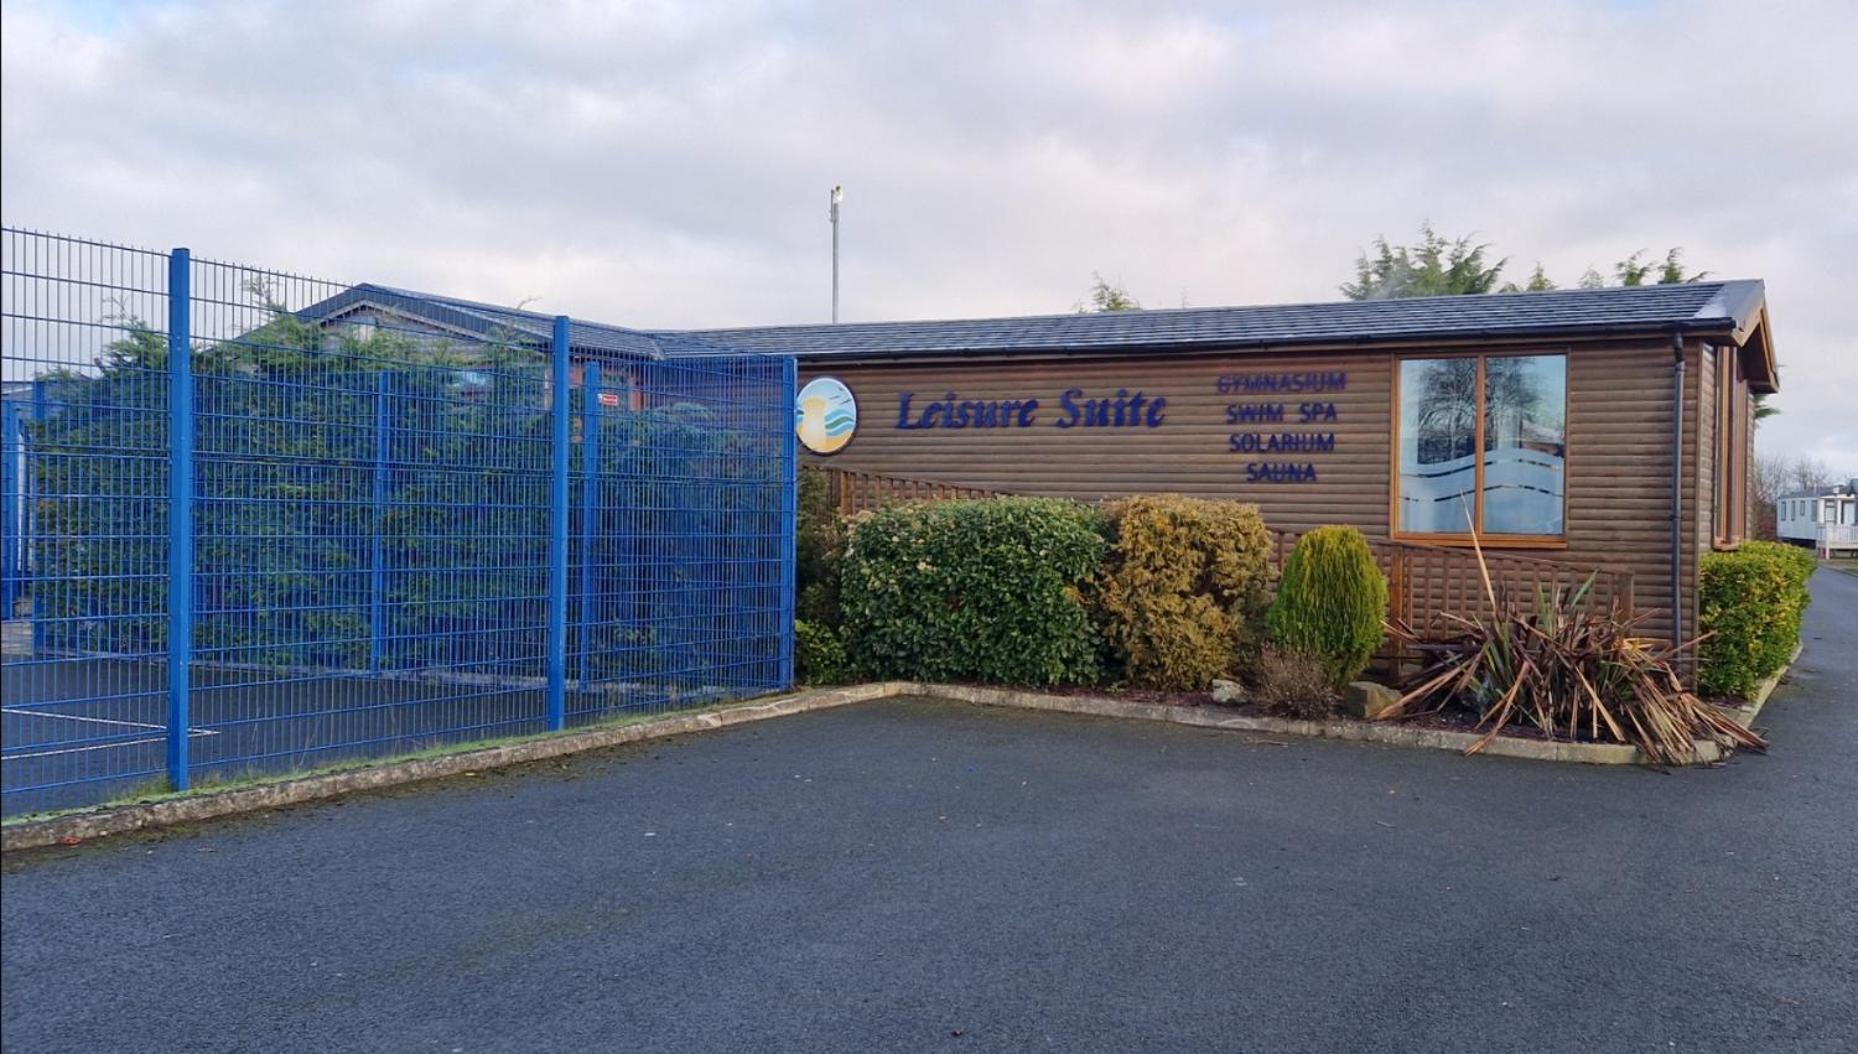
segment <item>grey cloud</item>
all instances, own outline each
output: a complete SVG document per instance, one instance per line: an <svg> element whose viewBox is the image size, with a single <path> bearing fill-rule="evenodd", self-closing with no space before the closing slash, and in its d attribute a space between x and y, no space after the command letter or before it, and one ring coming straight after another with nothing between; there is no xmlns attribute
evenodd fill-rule
<svg viewBox="0 0 1858 1054"><path fill-rule="evenodd" d="M1181 5L1160 14L1129 4L816 4L242 3L183 0L97 17L94 5L12 2L4 8L3 193L9 221L350 278L390 281L644 325L720 325L817 319L825 312L825 188L847 185L845 265L848 318L950 316L1066 310L1100 269L1155 306L1327 299L1371 236L1406 237L1423 217L1449 232L1476 230L1523 272L1538 259L1565 282L1637 249L1684 245L1695 267L1768 279L1787 386L1762 440L1858 470L1858 362L1845 321L1858 252L1858 80L1845 61L1858 19L1850 5L1546 3L1510 9L1448 3Z"/></svg>

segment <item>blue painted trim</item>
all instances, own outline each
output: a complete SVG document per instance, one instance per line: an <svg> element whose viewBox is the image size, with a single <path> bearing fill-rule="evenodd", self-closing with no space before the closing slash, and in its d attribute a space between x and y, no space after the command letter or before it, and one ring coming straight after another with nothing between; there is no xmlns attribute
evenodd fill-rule
<svg viewBox="0 0 1858 1054"><path fill-rule="evenodd" d="M780 683L783 688L792 686L795 680L794 649L797 574L796 569L797 493L797 431L792 417L797 397L797 366L794 358L784 360L783 381L784 398L780 404L783 440L781 464L784 484L782 506L781 567Z"/></svg>
<svg viewBox="0 0 1858 1054"><path fill-rule="evenodd" d="M595 600L594 551L599 520L600 472L601 373L598 363L590 362L584 366L583 387L582 454L583 475L580 562L580 613L579 680L583 693L590 689L591 633L595 623Z"/></svg>
<svg viewBox="0 0 1858 1054"><path fill-rule="evenodd" d="M554 318L551 349L552 371L551 401L553 425L550 500L550 528L548 586L547 665L546 721L550 731L565 728L566 639L568 586L569 478L571 397L570 392L570 319L564 315Z"/></svg>
<svg viewBox="0 0 1858 1054"><path fill-rule="evenodd" d="M383 666L385 611L385 529L387 509L387 487L391 446L391 416L389 411L393 374L383 369L378 375L375 409L376 445L372 489L372 521L370 557L370 671L379 672Z"/></svg>
<svg viewBox="0 0 1858 1054"><path fill-rule="evenodd" d="M175 248L169 258L168 294L169 298L168 345L170 459L167 678L167 771L171 787L178 792L190 787L190 676L194 622L194 390L191 367L191 335L190 254L187 248Z"/></svg>

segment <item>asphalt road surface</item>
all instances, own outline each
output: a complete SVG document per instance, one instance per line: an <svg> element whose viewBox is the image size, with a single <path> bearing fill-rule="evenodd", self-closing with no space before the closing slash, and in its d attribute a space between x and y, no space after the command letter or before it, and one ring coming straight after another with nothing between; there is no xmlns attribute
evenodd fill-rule
<svg viewBox="0 0 1858 1054"><path fill-rule="evenodd" d="M446 744L545 731L545 691L425 677L409 672L387 676L292 674L199 667L193 673L190 746L196 785L213 778L230 780L298 771L345 761L395 755ZM50 659L10 661L0 672L1 783L7 815L89 806L147 789L166 790L166 667L158 662L105 658ZM565 700L570 727L605 716L625 701L617 695L569 691Z"/></svg>
<svg viewBox="0 0 1858 1054"><path fill-rule="evenodd" d="M1774 748L1715 769L1656 774L1325 742L1280 742L1228 733L902 699L170 833L9 857L4 876L4 1047L24 1051L1041 1050L1826 1051L1858 1049L1858 578L1821 572L1803 660L1763 716Z"/></svg>

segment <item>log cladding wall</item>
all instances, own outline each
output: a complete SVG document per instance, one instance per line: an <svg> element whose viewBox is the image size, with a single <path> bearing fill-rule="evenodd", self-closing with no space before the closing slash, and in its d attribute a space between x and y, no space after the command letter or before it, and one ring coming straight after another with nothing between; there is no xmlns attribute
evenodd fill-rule
<svg viewBox="0 0 1858 1054"><path fill-rule="evenodd" d="M923 365L841 365L829 370L802 365L802 380L828 373L850 386L860 404L857 435L843 451L819 463L844 468L1016 491L1094 499L1140 493L1169 492L1255 501L1275 526L1305 528L1331 522L1351 522L1384 536L1388 511L1389 355L1346 356L1099 359L1035 362L1000 360ZM1039 400L1028 427L900 429L897 424L903 393L911 394L910 417L916 420L931 401ZM1142 394L1144 422L1123 425L1063 427L1062 396L1071 388L1079 391L1073 402ZM1270 377L1311 372L1345 373L1345 388L1324 391L1224 394L1217 390L1221 376ZM1334 434L1333 453L1232 453L1229 435ZM1314 465L1317 482L1247 482L1246 464L1269 462ZM1228 424L1228 406L1284 403L1283 421ZM1300 424L1299 404L1334 403L1335 419ZM1146 415L1155 397L1166 398L1163 417L1155 427L1146 427Z"/></svg>
<svg viewBox="0 0 1858 1054"><path fill-rule="evenodd" d="M1672 355L1668 345L1656 344L1623 349L1575 349L1569 361L1567 549L1554 555L1559 559L1624 567L1634 573L1637 607L1655 612L1643 627L1648 636L1670 634L1671 450L1673 420ZM1682 479L1685 505L1694 515L1694 470ZM1687 430L1686 445L1694 458L1694 431ZM1686 561L1686 578L1695 572L1693 559ZM1694 418L1694 405L1686 410L1687 423ZM1685 590L1684 606L1691 606L1690 590Z"/></svg>
<svg viewBox="0 0 1858 1054"><path fill-rule="evenodd" d="M1392 384L1395 355L1424 355L1424 349L1267 355L1251 353L1029 359L1013 357L940 361L802 363L801 381L828 374L848 384L859 402L857 435L842 452L813 462L839 468L1018 492L1098 499L1140 493L1173 492L1256 502L1271 526L1297 531L1328 523L1353 523L1374 538L1387 538L1390 503ZM1658 609L1644 629L1659 636L1669 632L1671 353L1666 343L1493 347L1489 351L1569 352L1566 547L1530 554L1592 566L1630 569L1639 610ZM918 423L930 402L1040 401L1025 426L900 428L899 415L908 394L907 423ZM1156 397L1166 398L1165 415L1157 424L1060 428L1062 395L1070 389L1074 401L1143 395L1145 412ZM1334 435L1332 452L1233 452L1233 436ZM1221 391L1221 378L1278 378L1325 374L1330 382L1300 391ZM1248 464L1308 464L1316 480L1267 482L1248 472ZM1283 403L1282 422L1231 422L1244 406ZM1697 466L1691 459L1684 481L1688 507L1685 537L1696 537ZM1317 420L1303 421L1303 404L1312 404ZM1695 458L1696 430L1689 430L1686 444ZM1687 575L1694 572L1694 551L1687 554Z"/></svg>

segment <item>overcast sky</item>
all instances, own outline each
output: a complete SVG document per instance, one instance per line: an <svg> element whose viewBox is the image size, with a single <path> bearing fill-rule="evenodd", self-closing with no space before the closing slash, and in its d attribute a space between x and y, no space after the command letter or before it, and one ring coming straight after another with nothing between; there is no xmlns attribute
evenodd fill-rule
<svg viewBox="0 0 1858 1054"><path fill-rule="evenodd" d="M694 327L824 320L829 309L828 187L845 184L843 316L850 320L1041 313L1071 309L1099 270L1153 308L1335 299L1356 255L1377 234L1407 241L1421 220L1490 242L1520 280L1537 260L1565 285L1634 251L1683 246L1691 263L1720 277L1766 278L1784 389L1760 442L1858 473L1858 3L1196 4L875 4L152 2L6 0L1 128L4 222L349 280L373 280L640 326Z"/></svg>

